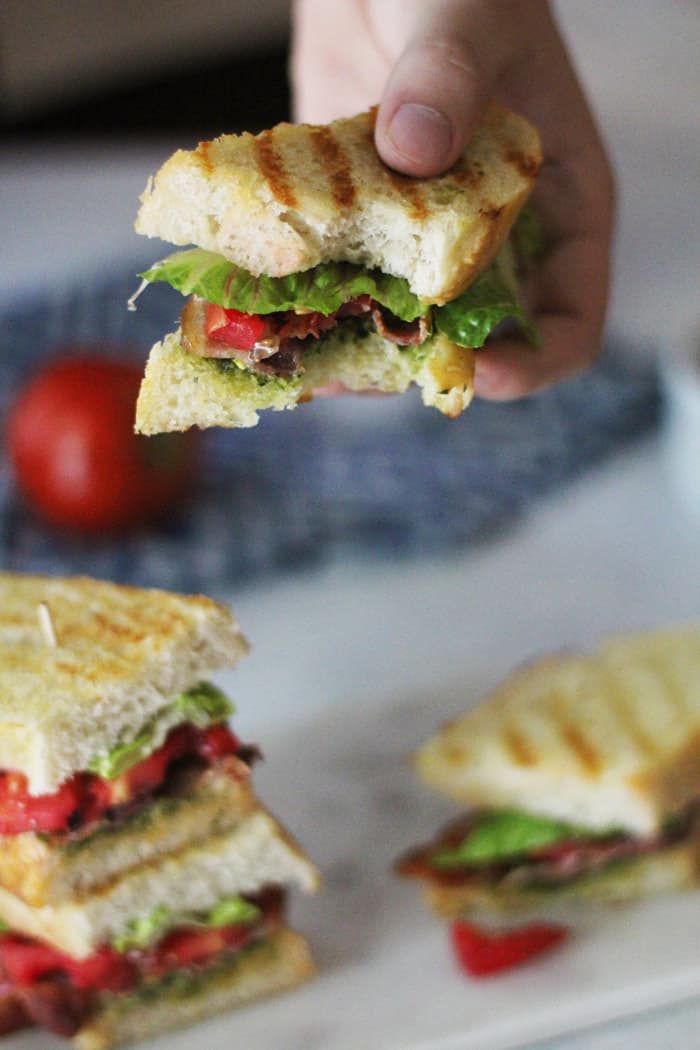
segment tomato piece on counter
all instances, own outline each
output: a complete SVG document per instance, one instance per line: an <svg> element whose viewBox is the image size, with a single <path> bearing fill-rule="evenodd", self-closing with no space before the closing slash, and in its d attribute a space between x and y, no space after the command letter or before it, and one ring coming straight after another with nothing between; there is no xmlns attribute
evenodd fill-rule
<svg viewBox="0 0 700 1050"><path fill-rule="evenodd" d="M250 351L263 338L266 327L266 319L259 315L250 314L208 303L205 310L205 330L208 337L226 344L243 351Z"/></svg>
<svg viewBox="0 0 700 1050"><path fill-rule="evenodd" d="M452 944L461 967L472 977L486 976L510 969L554 948L569 936L568 928L558 924L547 922L534 922L520 928L507 930L487 931L463 920L456 920L451 927Z"/></svg>
<svg viewBox="0 0 700 1050"><path fill-rule="evenodd" d="M142 524L163 515L181 499L193 472L197 434L165 434L148 437L134 433L135 407L143 371L134 363L87 353L58 357L38 372L20 393L10 414L7 435L8 451L18 485L30 505L52 525L92 532L112 531Z"/></svg>

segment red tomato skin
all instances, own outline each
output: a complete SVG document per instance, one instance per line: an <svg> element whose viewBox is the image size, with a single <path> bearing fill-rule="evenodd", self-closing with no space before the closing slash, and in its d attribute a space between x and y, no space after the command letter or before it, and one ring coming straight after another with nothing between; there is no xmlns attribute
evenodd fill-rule
<svg viewBox="0 0 700 1050"><path fill-rule="evenodd" d="M235 753L240 745L238 740L222 722L203 729L186 724L173 728L161 746L117 778L109 781L91 773L76 773L53 793L35 796L29 795L25 774L0 771L0 835L14 835L30 830L47 834L66 831L74 814L80 813L82 826L99 820L110 806L139 797L157 788L163 780L172 761L187 755L195 755L211 764L226 755Z"/></svg>
<svg viewBox="0 0 700 1050"><path fill-rule="evenodd" d="M87 354L80 354L57 358L37 374L20 393L10 415L7 434L8 451L20 489L34 509L52 525L92 532L118 530L149 521L168 510L181 496L193 469L194 451L193 434L158 435L154 438L134 434L135 405L142 376L142 368L127 361Z"/></svg>
<svg viewBox="0 0 700 1050"><path fill-rule="evenodd" d="M519 966L532 958L552 949L568 937L569 932L566 927L550 922L534 922L517 929L490 932L464 920L455 920L450 930L453 947L460 966L469 975L475 977L489 976Z"/></svg>
<svg viewBox="0 0 700 1050"><path fill-rule="evenodd" d="M243 351L249 351L262 339L265 332L266 324L265 320L261 315L250 314L208 303L205 312L205 330L208 337L226 344Z"/></svg>
<svg viewBox="0 0 700 1050"><path fill-rule="evenodd" d="M109 946L102 947L83 960L74 959L42 942L19 935L7 934L0 939L0 958L3 970L11 982L20 986L29 987L48 974L67 973L74 987L82 989L95 988L102 990L124 991L136 984L137 972L132 963Z"/></svg>
<svg viewBox="0 0 700 1050"><path fill-rule="evenodd" d="M225 723L217 723L200 732L197 741L197 752L200 757L210 762L229 754L235 754L241 744Z"/></svg>

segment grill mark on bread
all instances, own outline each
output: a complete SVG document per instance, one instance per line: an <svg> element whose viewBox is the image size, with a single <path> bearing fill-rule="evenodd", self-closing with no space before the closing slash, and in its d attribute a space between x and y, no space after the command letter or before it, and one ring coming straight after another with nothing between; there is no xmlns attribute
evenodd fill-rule
<svg viewBox="0 0 700 1050"><path fill-rule="evenodd" d="M537 174L540 168L540 164L537 158L530 156L517 149L509 149L505 155L507 162L514 166L523 177L528 178L534 178Z"/></svg>
<svg viewBox="0 0 700 1050"><path fill-rule="evenodd" d="M213 173L214 167L210 152L212 145L212 141L201 141L196 148L195 154L207 176L209 176Z"/></svg>
<svg viewBox="0 0 700 1050"><path fill-rule="evenodd" d="M611 673L609 683L609 688L612 700L611 707L621 728L628 736L642 755L648 758L654 758L658 752L658 745L642 728L637 719L637 708L634 697L628 697L619 675Z"/></svg>
<svg viewBox="0 0 700 1050"><path fill-rule="evenodd" d="M255 159L261 174L266 180L275 199L287 208L296 208L298 204L280 153L276 150L273 141L273 129L268 129L253 139L253 149Z"/></svg>
<svg viewBox="0 0 700 1050"><path fill-rule="evenodd" d="M517 765L524 766L536 766L538 761L537 755L530 743L524 735L515 728L509 728L504 731L503 736L504 742L507 748Z"/></svg>
<svg viewBox="0 0 700 1050"><path fill-rule="evenodd" d="M380 168L393 190L401 196L407 205L411 219L419 221L424 220L428 213L428 208L420 188L419 180L399 174L388 167L378 158ZM374 126L376 118L376 107L373 113L374 119L367 130L367 137L373 150L375 149L374 142Z"/></svg>
<svg viewBox="0 0 700 1050"><path fill-rule="evenodd" d="M601 770L601 757L590 742L579 729L571 724L562 726L562 737L569 747L575 754L582 768L592 777L598 776Z"/></svg>
<svg viewBox="0 0 700 1050"><path fill-rule="evenodd" d="M402 196L408 206L410 218L419 221L423 220L427 217L428 209L418 181L410 177L401 175L386 167L384 169L394 190Z"/></svg>
<svg viewBox="0 0 700 1050"><path fill-rule="evenodd" d="M467 186L474 190L483 179L485 174L483 167L477 161L471 166L466 166L460 169L456 169L451 173L451 177L455 183L460 186Z"/></svg>
<svg viewBox="0 0 700 1050"><path fill-rule="evenodd" d="M491 221L496 221L502 212L504 207L489 205L491 206L486 206L480 209L480 214Z"/></svg>
<svg viewBox="0 0 700 1050"><path fill-rule="evenodd" d="M339 208L350 207L354 202L356 191L352 178L350 162L334 135L330 126L309 127L312 145L328 177L331 187L331 193L334 201Z"/></svg>

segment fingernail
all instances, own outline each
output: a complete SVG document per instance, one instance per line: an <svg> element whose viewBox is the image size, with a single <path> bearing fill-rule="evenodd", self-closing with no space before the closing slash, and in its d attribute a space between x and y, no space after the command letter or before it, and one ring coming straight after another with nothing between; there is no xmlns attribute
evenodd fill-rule
<svg viewBox="0 0 700 1050"><path fill-rule="evenodd" d="M408 103L400 106L390 121L387 131L388 137L395 149L409 160L423 162L427 160L437 162L448 156L452 143L452 127L447 118L436 109L422 104Z"/></svg>

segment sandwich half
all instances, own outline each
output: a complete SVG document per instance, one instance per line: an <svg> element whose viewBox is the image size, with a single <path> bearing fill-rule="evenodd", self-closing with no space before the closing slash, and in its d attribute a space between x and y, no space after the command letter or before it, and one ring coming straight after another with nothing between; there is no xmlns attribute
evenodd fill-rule
<svg viewBox="0 0 700 1050"><path fill-rule="evenodd" d="M429 905L442 915L453 916L489 911L547 911L563 900L628 900L645 894L691 887L698 879L700 795L700 627L689 626L609 640L589 656L560 655L539 661L515 673L484 702L450 724L418 751L415 764L422 780L470 809L428 843L409 852L396 865L400 874L420 879Z"/></svg>
<svg viewBox="0 0 700 1050"><path fill-rule="evenodd" d="M62 579L0 572L0 1033L34 1023L73 1037L83 1050L98 1050L203 1016L206 1012L296 984L314 969L304 940L284 925L285 885L314 889L317 873L296 844L259 802L249 782L257 748L242 743L227 724L234 706L206 677L216 668L235 665L248 646L228 608L208 599L119 586L85 578Z"/></svg>
<svg viewBox="0 0 700 1050"><path fill-rule="evenodd" d="M423 180L400 175L383 165L374 147L375 110L321 126L282 124L259 135L226 135L188 151L176 151L147 186L135 224L138 232L194 248L173 254L142 274L145 283L164 280L189 297L182 311L180 327L152 349L138 403L135 427L144 433L212 426L251 426L258 422L258 410L291 408L334 382L352 390L404 391L411 383L421 387L423 401L451 417L460 414L472 397L473 353L499 323L512 318L531 339L534 335L518 294L518 273L534 236L525 221L510 231L533 186L542 158L538 132L521 117L493 104L458 162L443 176Z"/></svg>

